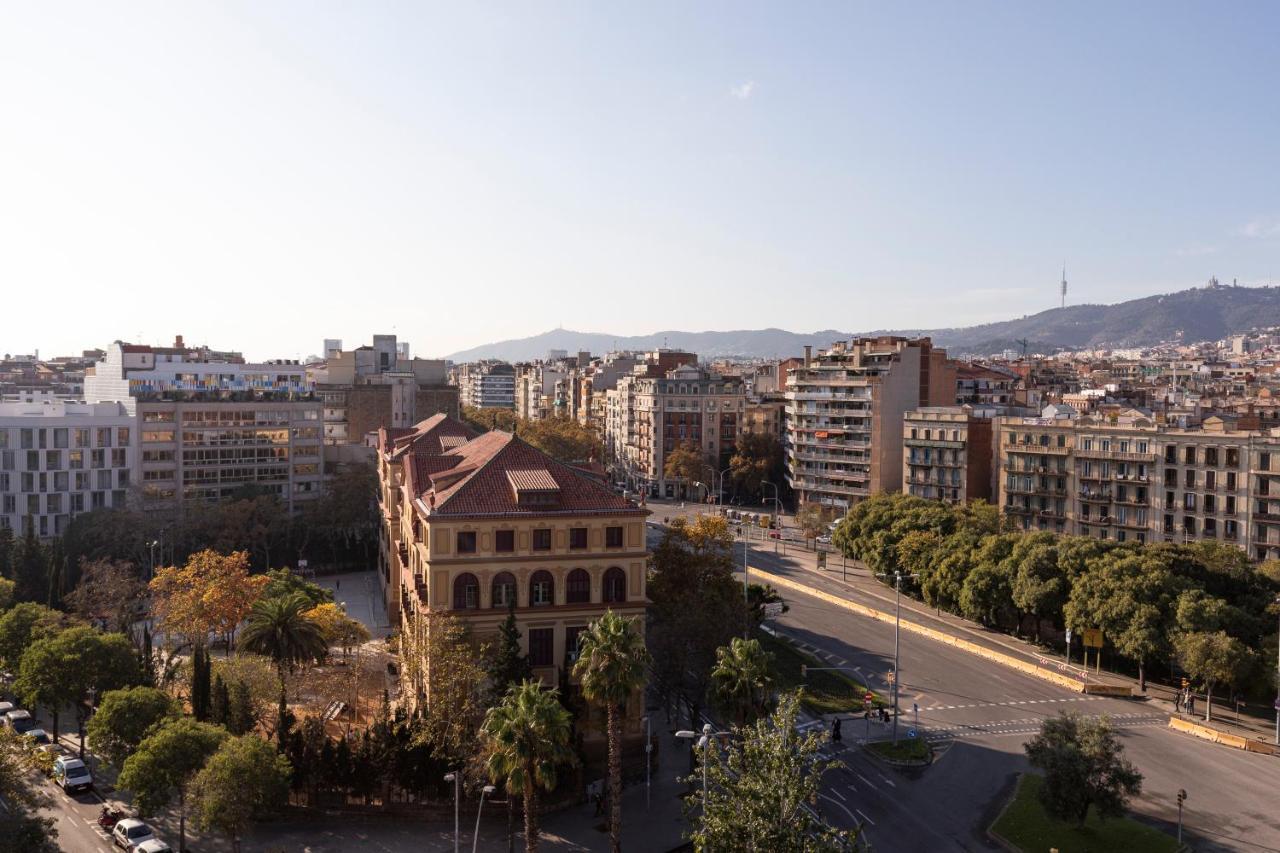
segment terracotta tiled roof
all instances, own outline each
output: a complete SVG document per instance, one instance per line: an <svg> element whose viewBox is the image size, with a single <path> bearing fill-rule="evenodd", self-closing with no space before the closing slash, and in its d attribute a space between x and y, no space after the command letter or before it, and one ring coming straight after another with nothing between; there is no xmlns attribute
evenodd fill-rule
<svg viewBox="0 0 1280 853"><path fill-rule="evenodd" d="M494 430L430 460L412 462L413 494L424 499L433 515L460 516L564 513L570 514L646 512L589 475L557 461L509 433ZM516 484L529 483L528 488L544 492L558 489L558 501L553 505L523 505L518 501ZM409 454L411 458L419 456L415 450Z"/></svg>
<svg viewBox="0 0 1280 853"><path fill-rule="evenodd" d="M469 426L440 412L404 431L394 439L387 451L393 459L401 456L410 451L416 454L437 455L447 452L475 438L477 434Z"/></svg>

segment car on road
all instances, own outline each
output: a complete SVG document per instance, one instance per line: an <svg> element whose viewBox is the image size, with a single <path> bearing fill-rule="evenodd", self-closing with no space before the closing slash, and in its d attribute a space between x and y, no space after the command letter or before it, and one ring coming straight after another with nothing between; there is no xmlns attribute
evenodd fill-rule
<svg viewBox="0 0 1280 853"><path fill-rule="evenodd" d="M126 818L117 822L112 831L112 842L114 847L118 847L130 852L139 851L146 842L157 840L151 828L144 821L134 818Z"/></svg>
<svg viewBox="0 0 1280 853"><path fill-rule="evenodd" d="M818 544L829 545L832 543L832 537L829 535L824 535L816 537L816 541Z"/></svg>
<svg viewBox="0 0 1280 853"><path fill-rule="evenodd" d="M58 757L54 763L53 778L56 784L68 793L73 793L91 789L93 785L93 779L89 770L82 760L72 757Z"/></svg>
<svg viewBox="0 0 1280 853"><path fill-rule="evenodd" d="M12 702L4 701L0 701L0 718L3 718L9 711L14 710L16 706Z"/></svg>
<svg viewBox="0 0 1280 853"><path fill-rule="evenodd" d="M172 848L165 842L153 837L151 840L145 841L138 845L135 849L137 853L173 853Z"/></svg>
<svg viewBox="0 0 1280 853"><path fill-rule="evenodd" d="M22 734L37 727L37 723L28 711L18 708L9 711L4 715L5 725L16 733Z"/></svg>

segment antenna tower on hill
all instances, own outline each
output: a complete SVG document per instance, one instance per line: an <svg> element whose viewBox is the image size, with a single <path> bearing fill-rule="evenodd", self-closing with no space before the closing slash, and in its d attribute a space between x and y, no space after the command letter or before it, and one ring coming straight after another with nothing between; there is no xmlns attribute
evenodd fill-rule
<svg viewBox="0 0 1280 853"><path fill-rule="evenodd" d="M1060 284L1060 289L1061 307L1065 308L1065 299L1067 294L1068 286L1065 270L1065 262L1063 266L1062 278Z"/></svg>

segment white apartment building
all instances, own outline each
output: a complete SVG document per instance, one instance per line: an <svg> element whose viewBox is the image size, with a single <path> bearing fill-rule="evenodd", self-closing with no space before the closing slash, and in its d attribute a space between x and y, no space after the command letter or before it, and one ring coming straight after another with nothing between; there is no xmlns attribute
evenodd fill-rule
<svg viewBox="0 0 1280 853"><path fill-rule="evenodd" d="M136 481L138 437L134 417L121 402L88 403L47 398L36 402L0 402L0 526L21 535L29 528L40 538L61 535L74 515L94 509L123 508Z"/></svg>
<svg viewBox="0 0 1280 853"><path fill-rule="evenodd" d="M515 410L515 370L509 363L494 361L486 361L462 364L456 370L456 378L459 389L461 405L476 408L499 408Z"/></svg>

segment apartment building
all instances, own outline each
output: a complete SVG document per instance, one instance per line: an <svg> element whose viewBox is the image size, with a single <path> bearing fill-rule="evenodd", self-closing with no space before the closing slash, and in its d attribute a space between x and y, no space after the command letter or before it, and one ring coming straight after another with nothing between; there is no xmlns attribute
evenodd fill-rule
<svg viewBox="0 0 1280 853"><path fill-rule="evenodd" d="M399 576L398 604L388 609L405 638L418 634L435 614L447 613L462 620L477 645L493 640L512 607L535 675L549 685L567 685L571 700L578 686L569 674L578 649L577 639L587 626L610 609L635 617L637 629L643 631L646 604L646 510L614 493L602 481L549 457L510 434L496 431L468 439L469 429L441 415L400 436L385 434L380 467L386 536L395 568L388 578ZM624 731L632 742L641 735L642 690L629 700ZM602 756L603 731L586 717L578 722L590 749ZM427 683L405 685L411 700L429 699Z"/></svg>
<svg viewBox="0 0 1280 853"><path fill-rule="evenodd" d="M1195 429L1179 428L1140 418L1125 426L1094 418L1071 420L1016 419L999 424L1000 506L1023 529L1040 529L1121 541L1219 541L1238 546L1258 560L1280 553L1280 513L1271 525L1272 495L1280 495L1271 473L1271 458L1280 451L1280 431L1247 431L1231 429L1228 421L1212 416Z"/></svg>
<svg viewBox="0 0 1280 853"><path fill-rule="evenodd" d="M961 407L924 407L907 411L903 421L903 493L959 505L977 499L991 500L993 484L993 418L1003 409L965 406Z"/></svg>
<svg viewBox="0 0 1280 853"><path fill-rule="evenodd" d="M802 366L788 370L786 398L788 479L800 502L816 502L844 510L870 494L901 491L903 478L903 419L907 411L924 406L955 405L956 371L943 350L933 348L931 340L886 336L842 341L814 356L807 346Z"/></svg>
<svg viewBox="0 0 1280 853"><path fill-rule="evenodd" d="M50 398L32 402L0 402L0 527L21 536L29 529L41 538L62 535L73 516L89 510L125 507L137 478L138 438L134 417L122 404L114 402L87 403Z"/></svg>
<svg viewBox="0 0 1280 853"><path fill-rule="evenodd" d="M456 383L459 389L461 405L475 408L498 408L515 410L515 370L511 364L498 361L483 361L459 365L455 371Z"/></svg>
<svg viewBox="0 0 1280 853"><path fill-rule="evenodd" d="M407 342L397 341L396 335L373 335L373 346L363 346L351 351L341 351L341 341L326 341L326 348L332 343L338 344L324 363L309 367L310 378L314 381L316 394L323 404L324 444L331 445L363 444L382 427L404 428L439 412L455 417L459 415L459 388L448 383L446 361L408 357Z"/></svg>
<svg viewBox="0 0 1280 853"><path fill-rule="evenodd" d="M726 469L743 426L747 400L742 378L722 376L691 364L684 364L659 377L638 373L619 379L615 390L609 392L609 406L606 422L606 450L615 478L630 489L654 496L700 498L708 493L712 484L691 482L679 477L667 477L666 464L668 456L680 446L690 444L697 447L713 471Z"/></svg>
<svg viewBox="0 0 1280 853"><path fill-rule="evenodd" d="M168 503L192 499L217 501L252 487L278 496L291 511L300 502L319 496L323 480L321 407L304 367L294 362L249 363L220 360L239 356L183 347L180 337L171 349L115 342L85 375L85 394L87 401L118 401L136 418L139 460L137 480L144 500Z"/></svg>

